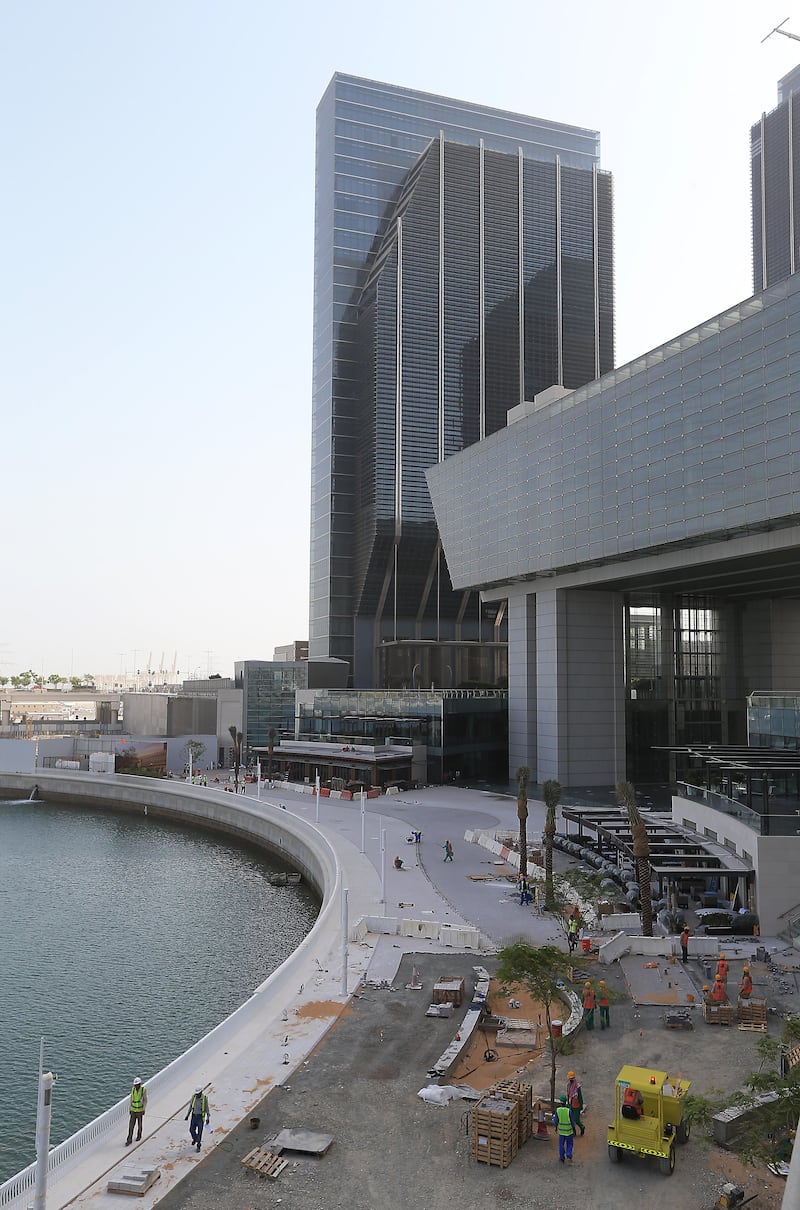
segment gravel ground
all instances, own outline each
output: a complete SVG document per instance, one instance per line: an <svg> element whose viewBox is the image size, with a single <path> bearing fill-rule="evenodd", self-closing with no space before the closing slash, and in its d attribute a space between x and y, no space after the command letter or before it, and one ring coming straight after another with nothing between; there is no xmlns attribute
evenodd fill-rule
<svg viewBox="0 0 800 1210"><path fill-rule="evenodd" d="M732 1091L757 1064L754 1034L697 1023L694 1031L667 1030L662 1023L662 1008L633 1006L618 967L589 970L590 976L605 977L614 996L610 1031L579 1034L572 1053L559 1061L558 1092L571 1066L581 1078L587 1103L586 1134L576 1140L573 1165L559 1166L554 1130L545 1141L529 1140L506 1170L473 1162L466 1130L467 1103L456 1101L444 1108L427 1105L415 1094L428 1083L426 1073L450 1041L459 1021L424 1017L433 981L442 976L464 976L470 989L474 981L474 955L405 955L395 980L396 991L367 991L353 1003L310 1058L290 1078L286 1087L273 1090L256 1110L262 1125L254 1132L245 1121L207 1156L199 1157L197 1169L159 1203L162 1210L258 1210L280 1205L286 1210L451 1210L454 1205L513 1205L551 1210L611 1210L645 1201L649 1210L711 1210L725 1179L745 1180L748 1196L758 1193L753 1210L778 1210L784 1185L767 1173L743 1172L732 1158L697 1135L679 1149L674 1175L664 1178L654 1164L636 1159L615 1166L608 1161L605 1132L613 1101L613 1080L624 1062L664 1069L692 1080L694 1092ZM332 1134L335 1143L323 1158L294 1155L276 1181L260 1178L241 1167L243 1155L285 1126ZM550 1070L530 1068L535 1092L547 1092ZM406 991L413 964L422 971L423 992ZM496 962L479 959L492 972Z"/></svg>

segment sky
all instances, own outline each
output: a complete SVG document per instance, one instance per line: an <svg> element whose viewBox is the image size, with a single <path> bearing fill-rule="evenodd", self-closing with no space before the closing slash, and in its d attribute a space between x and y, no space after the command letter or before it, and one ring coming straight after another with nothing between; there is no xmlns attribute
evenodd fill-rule
<svg viewBox="0 0 800 1210"><path fill-rule="evenodd" d="M575 1L566 8L541 1L367 3L283 5L252 0L5 0L0 6L0 462L0 676L25 670L78 676L174 665L183 675L232 674L234 660L271 658L274 646L307 637L315 108L335 70L601 131L601 166L615 177L616 361L621 365L752 294L749 134L751 124L777 104L776 81L800 61L800 43L769 31L781 21L800 36L800 12L793 0L676 0L664 6L633 0Z"/></svg>

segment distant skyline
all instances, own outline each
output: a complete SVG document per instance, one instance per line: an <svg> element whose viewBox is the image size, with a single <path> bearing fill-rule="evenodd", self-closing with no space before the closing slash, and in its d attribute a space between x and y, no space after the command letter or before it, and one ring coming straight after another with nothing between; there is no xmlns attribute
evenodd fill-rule
<svg viewBox="0 0 800 1210"><path fill-rule="evenodd" d="M786 17L786 5L678 1L666 9L619 0L558 10L540 3L430 5L411 0L401 14L357 0L344 11L320 4L281 10L256 1L107 4L94 0L28 5L12 0L0 10L0 99L6 119L0 132L4 177L0 315L0 398L3 408L0 672L119 673L144 667L149 650L187 672L232 674L235 659L271 658L274 646L307 637L310 399L315 107L335 70L600 130L602 164L615 179L617 363L621 365L752 293L749 126L777 103L776 81L800 62L800 43L767 32ZM800 15L793 13L786 28L800 34Z"/></svg>

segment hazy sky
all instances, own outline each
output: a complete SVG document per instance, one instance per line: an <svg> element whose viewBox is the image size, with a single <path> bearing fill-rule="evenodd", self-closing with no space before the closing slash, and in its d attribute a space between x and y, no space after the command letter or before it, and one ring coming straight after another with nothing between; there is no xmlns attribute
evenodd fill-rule
<svg viewBox="0 0 800 1210"><path fill-rule="evenodd" d="M614 0L599 3L426 2L277 5L271 0L113 0L6 0L0 6L0 321L1 491L0 670L99 674L172 661L184 672L231 671L235 658L270 658L274 645L307 636L308 528L315 107L335 69L599 130L603 165L615 175L617 361L619 365L751 294L749 126L776 103L776 80L800 61L800 43L767 32L791 13L788 28L800 34L797 3L675 0L667 6Z"/></svg>

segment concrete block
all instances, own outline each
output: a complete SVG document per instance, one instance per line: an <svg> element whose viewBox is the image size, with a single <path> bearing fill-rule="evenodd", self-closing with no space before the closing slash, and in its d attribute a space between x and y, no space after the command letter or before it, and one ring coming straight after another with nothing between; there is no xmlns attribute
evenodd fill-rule
<svg viewBox="0 0 800 1210"><path fill-rule="evenodd" d="M160 1171L157 1167L151 1168L137 1168L123 1169L119 1177L109 1180L107 1187L109 1193L129 1194L142 1197L160 1176Z"/></svg>
<svg viewBox="0 0 800 1210"><path fill-rule="evenodd" d="M442 924L439 929L438 937L441 942L456 949L480 949L480 931L475 928Z"/></svg>
<svg viewBox="0 0 800 1210"><path fill-rule="evenodd" d="M621 930L639 928L641 921L638 913L612 913L601 917L603 929L616 933Z"/></svg>
<svg viewBox="0 0 800 1210"><path fill-rule="evenodd" d="M598 951L598 960L605 965L609 965L621 957L630 952L631 946L631 937L624 932L620 932L613 937L601 944Z"/></svg>

